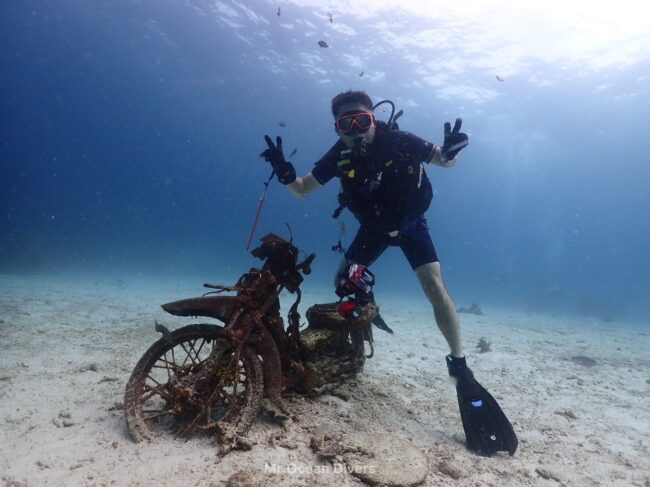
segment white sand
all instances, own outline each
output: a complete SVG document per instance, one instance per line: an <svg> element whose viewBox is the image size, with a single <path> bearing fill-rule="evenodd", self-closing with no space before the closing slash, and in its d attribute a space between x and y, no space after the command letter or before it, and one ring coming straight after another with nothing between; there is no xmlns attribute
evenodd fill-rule
<svg viewBox="0 0 650 487"><path fill-rule="evenodd" d="M200 282L67 280L63 278L0 276L0 476L5 486L74 485L223 485L234 472L251 471L258 485L362 485L361 481L340 469L331 469L310 450L312 432L321 424L350 431L389 433L413 443L428 456L429 472L424 485L486 486L491 485L650 486L650 327L545 316L486 311L486 316L461 315L468 361L480 382L499 400L519 436L521 446L514 457L481 458L466 450L454 391L447 379L444 341L433 325L432 313L423 305L416 311L403 311L397 303L381 303L385 319L397 331L393 337L375 329L375 357L368 361L363 376L344 387L348 401L327 394L314 403L297 398L288 400L289 408L302 418L285 429L262 420L248 434L255 445L251 451L236 451L221 459L209 438L193 438L189 442L167 437L152 443L136 444L128 437L120 405L128 376L139 357L159 336L153 329L154 318L173 329L196 321L166 316L159 307L162 302L201 294ZM583 354L598 360L598 366L587 368L566 359ZM473 347L482 335L492 342L492 353L478 354ZM310 303L331 300L331 296L304 294L302 314ZM276 466L276 472L265 472L265 464Z"/></svg>

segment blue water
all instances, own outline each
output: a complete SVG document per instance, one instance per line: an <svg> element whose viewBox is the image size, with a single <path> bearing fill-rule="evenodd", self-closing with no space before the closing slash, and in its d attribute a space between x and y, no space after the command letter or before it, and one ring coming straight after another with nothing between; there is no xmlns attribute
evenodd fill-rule
<svg viewBox="0 0 650 487"><path fill-rule="evenodd" d="M426 167L437 194L427 215L447 286L456 303L587 314L603 319L646 319L650 308L646 296L650 287L650 172L646 147L650 126L650 64L647 34L629 41L647 45L634 56L621 46L621 59L595 66L583 61L553 63L532 55L504 73L489 65L469 31L451 43L438 19L438 35L419 45L406 42L426 21L399 9L354 17L336 5L301 7L298 2L100 1L71 0L64 2L31 1L9 2L0 16L0 273L74 273L119 276L195 276L198 284L215 276L234 278L256 262L243 251L269 168L257 155L264 147L263 134L282 135L299 174L306 174L335 140L329 100L346 89L364 89L375 101L391 97L405 112L400 127L440 145L443 123L460 115L471 142L454 168ZM336 206L337 181L298 201L274 180L270 188L256 236L272 231L288 237L287 222L299 247L318 256L306 286L328 286L339 257L329 249L338 239L338 223L329 217ZM417 282L400 251L391 248L374 266L378 296L421 296ZM346 214L345 245L351 241L357 224ZM323 38L331 46L323 50L316 43Z"/></svg>

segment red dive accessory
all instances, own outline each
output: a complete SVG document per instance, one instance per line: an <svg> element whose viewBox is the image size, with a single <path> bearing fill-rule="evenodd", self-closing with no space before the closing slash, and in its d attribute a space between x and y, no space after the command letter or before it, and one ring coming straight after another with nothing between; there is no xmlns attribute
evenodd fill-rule
<svg viewBox="0 0 650 487"><path fill-rule="evenodd" d="M344 134L355 133L363 133L369 129L375 121L374 115L364 111L357 111L355 112L347 112L342 115L336 120L335 125L338 130Z"/></svg>
<svg viewBox="0 0 650 487"><path fill-rule="evenodd" d="M336 289L336 293L342 300L339 305L338 312L344 317L348 319L356 319L360 317L364 305L374 300L372 289L375 283L375 276L366 266L359 264L351 264L346 271L339 276L339 284ZM352 295L354 296L345 301L342 299Z"/></svg>
<svg viewBox="0 0 650 487"><path fill-rule="evenodd" d="M359 299L363 299L362 295L371 295L372 288L375 283L375 276L366 266L359 264L351 264L343 273L339 275L339 284L336 289L336 294L342 298L353 294Z"/></svg>
<svg viewBox="0 0 650 487"><path fill-rule="evenodd" d="M362 309L354 299L339 302L338 311L340 315L347 319L358 319L362 313Z"/></svg>

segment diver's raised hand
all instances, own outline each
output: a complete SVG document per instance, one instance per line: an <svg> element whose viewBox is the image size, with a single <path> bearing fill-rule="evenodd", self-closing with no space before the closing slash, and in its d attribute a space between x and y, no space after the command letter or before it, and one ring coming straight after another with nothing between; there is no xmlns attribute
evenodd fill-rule
<svg viewBox="0 0 650 487"><path fill-rule="evenodd" d="M261 153L260 156L270 163L277 177L279 182L286 185L296 180L296 172L294 167L290 162L286 161L283 153L282 142L282 138L278 136L276 138L276 144L274 144L270 136L265 134L265 140L267 144L268 148Z"/></svg>
<svg viewBox="0 0 650 487"><path fill-rule="evenodd" d="M443 163L444 163L453 159L457 156L458 152L468 145L468 135L460 131L462 123L462 118L457 118L452 131L450 122L444 123L444 138L443 145L441 149L441 158Z"/></svg>
<svg viewBox="0 0 650 487"><path fill-rule="evenodd" d="M282 138L279 136L276 137L276 144L274 144L270 136L265 134L265 140L269 148L265 150L260 154L260 157L263 157L267 162L271 163L272 167L275 168L285 162L284 153L283 155Z"/></svg>

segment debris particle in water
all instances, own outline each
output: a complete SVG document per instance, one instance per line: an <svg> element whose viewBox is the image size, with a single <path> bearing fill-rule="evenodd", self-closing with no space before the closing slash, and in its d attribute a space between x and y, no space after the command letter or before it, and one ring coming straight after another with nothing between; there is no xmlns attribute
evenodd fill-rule
<svg viewBox="0 0 650 487"><path fill-rule="evenodd" d="M330 46L323 40L319 40L318 43L318 45L322 48L327 48Z"/></svg>

